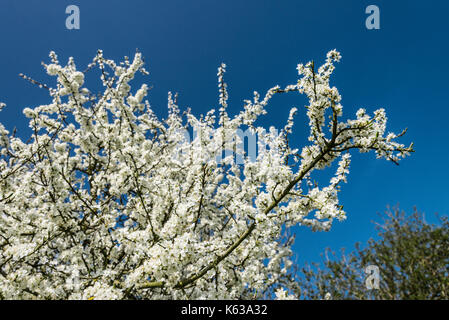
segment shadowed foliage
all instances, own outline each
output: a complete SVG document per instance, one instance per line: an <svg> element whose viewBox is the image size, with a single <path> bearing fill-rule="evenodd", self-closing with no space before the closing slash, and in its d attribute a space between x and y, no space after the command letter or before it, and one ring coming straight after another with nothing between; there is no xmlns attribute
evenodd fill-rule
<svg viewBox="0 0 449 320"><path fill-rule="evenodd" d="M317 263L313 263L302 269L300 280L301 297L307 299L323 299L329 292L331 299L449 299L449 222L447 217L439 217L439 225L429 224L425 221L425 217L415 209L411 215L407 215L396 207L386 211L383 223L375 225L378 232L379 240L370 239L363 249L359 242L355 246L355 250L348 255L343 249L339 257L327 249L323 268ZM369 274L365 272L365 268L370 265L379 266L380 276L378 289L368 290L365 282Z"/></svg>

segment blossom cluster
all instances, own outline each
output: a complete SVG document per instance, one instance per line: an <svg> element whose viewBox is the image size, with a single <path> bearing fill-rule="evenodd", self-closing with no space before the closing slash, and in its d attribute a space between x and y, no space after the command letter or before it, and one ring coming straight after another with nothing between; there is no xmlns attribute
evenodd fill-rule
<svg viewBox="0 0 449 320"><path fill-rule="evenodd" d="M288 274L292 266L292 237L284 237L284 230L296 225L309 226L315 230L329 230L334 219L343 220L346 215L339 203L338 193L349 172L350 150L375 151L377 156L395 162L414 150L395 141L402 134L386 133L386 115L383 109L375 111L373 117L360 108L354 120L341 121L342 113L341 97L337 89L328 83L340 54L334 50L328 53L325 63L316 70L313 62L298 66L299 80L283 89L278 86L269 89L263 98L256 91L252 99L244 101L243 110L232 118L228 113L228 94L224 76L226 69L224 63L218 70L219 108L197 118L190 110L181 113L176 97L170 93L168 99L168 118L159 120L146 98L150 89L145 84L133 92L130 83L138 72L148 75L140 52L118 64L104 57L100 50L85 72L78 71L72 57L64 67L54 52L50 53L51 63L44 66L48 74L57 78L55 87L46 86L52 99L49 104L23 109L33 133L27 141L12 135L0 124L0 299L256 299L274 295L280 298L292 298L288 291L296 285ZM293 130L296 108L290 109L285 127L279 132L256 125L257 118L267 113L268 102L276 95L295 91L307 95L309 102L305 109L310 123L309 143L301 149L290 147L289 136ZM255 159L250 159L232 133L247 128L257 134L261 148ZM85 85L86 73L98 67L103 88L101 95L94 95ZM331 167L336 162L335 176L324 187L312 183L315 171ZM185 139L184 130L201 132L192 139ZM226 157L210 157L225 150L233 150ZM234 162L234 157L240 157L241 163Z"/></svg>

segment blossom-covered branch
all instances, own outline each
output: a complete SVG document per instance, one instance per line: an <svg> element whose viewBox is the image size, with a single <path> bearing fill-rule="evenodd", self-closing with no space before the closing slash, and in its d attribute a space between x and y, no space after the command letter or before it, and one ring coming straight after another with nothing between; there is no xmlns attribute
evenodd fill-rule
<svg viewBox="0 0 449 320"><path fill-rule="evenodd" d="M11 134L0 123L0 298L97 299L255 299L271 296L290 297L286 292L297 284L290 276L293 237L284 238L284 231L295 225L305 225L317 230L329 230L334 219L343 220L346 216L338 200L338 193L349 172L350 150L375 151L376 155L396 163L414 150L396 141L402 134L386 133L386 115L383 109L376 110L372 117L362 108L353 120L342 120L343 110L340 93L328 83L341 54L334 50L327 54L326 62L316 70L313 62L298 65L299 80L284 88L276 86L268 90L263 98L256 91L252 100L245 100L243 110L232 118L228 113L228 90L224 79L226 64L218 68L219 108L197 118L189 109L181 113L175 96L168 94L168 118L160 121L145 98L151 88L144 84L134 92L130 84L138 71L147 75L141 54L137 52L132 61L127 58L119 64L105 58L101 50L84 72L78 71L72 57L63 67L54 52L50 53L51 63L44 66L48 74L56 78L56 86L42 85L50 92L50 104L23 109L33 133L27 142ZM307 96L306 113L309 119L309 143L300 150L291 146L296 107L286 112L287 124L278 132L272 127L268 131L255 123L265 113L274 95L298 92ZM95 96L85 85L86 74L97 66L104 92ZM336 162L336 173L326 186L319 186L311 182L315 171L332 166ZM240 131L257 135L258 154L252 157L242 147L243 139Z"/></svg>

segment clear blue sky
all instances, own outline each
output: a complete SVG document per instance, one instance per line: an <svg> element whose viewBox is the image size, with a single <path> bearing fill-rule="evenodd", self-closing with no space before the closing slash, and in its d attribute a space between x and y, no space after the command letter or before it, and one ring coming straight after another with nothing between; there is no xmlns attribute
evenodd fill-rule
<svg viewBox="0 0 449 320"><path fill-rule="evenodd" d="M218 105L216 70L222 60L229 66L226 77L229 87L231 113L238 113L243 99L250 98L254 89L262 93L277 83L282 86L296 82L296 64L314 59L321 64L327 51L336 48L342 53L343 59L337 67L333 80L343 96L344 116L351 117L360 106L371 112L380 107L386 108L389 119L389 129L397 132L407 126L409 130L402 142L414 141L416 152L398 167L389 162L376 160L373 154L354 155L348 184L344 185L340 198L349 216L345 222L338 223L327 233L314 233L299 227L295 249L300 255L299 262L317 260L326 246L336 249L343 247L351 248L355 241L365 241L376 234L370 221L379 219L375 213L384 211L386 205L398 204L408 212L415 206L425 212L431 222L433 213L447 214L449 210L449 132L447 128L449 113L448 79L449 65L448 51L449 47L449 2L445 0L416 1L407 0L313 0L277 1L251 0L204 1L94 0L72 1L60 0L2 0L0 4L0 100L9 106L0 114L1 121L9 130L16 126L21 137L29 132L21 109L50 102L46 92L17 77L20 72L37 79L48 81L39 62L48 60L49 50L55 50L63 63L72 55L80 69L84 69L100 47L106 56L115 59L132 55L137 48L144 54L150 74L148 81L153 87L149 99L157 114L165 115L168 90L180 92L180 105L191 108L196 115ZM292 105L302 107L305 101L293 95L275 98L262 124L282 126ZM81 13L81 30L67 30L65 26L65 7L71 4L79 5ZM372 3L380 8L380 30L367 30L365 26L365 8ZM303 141L308 129L303 125L305 112L298 114L293 144Z"/></svg>

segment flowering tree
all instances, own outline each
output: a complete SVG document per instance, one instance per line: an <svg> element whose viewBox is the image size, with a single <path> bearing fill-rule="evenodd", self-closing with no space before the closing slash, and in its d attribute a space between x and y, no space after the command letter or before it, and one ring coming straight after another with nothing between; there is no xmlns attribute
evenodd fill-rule
<svg viewBox="0 0 449 320"><path fill-rule="evenodd" d="M104 58L100 50L85 72L78 72L72 57L64 67L60 64L55 53L50 54L52 64L44 65L48 74L57 77L55 89L41 83L50 93L51 104L23 109L33 133L27 143L11 134L0 124L0 298L93 299L209 299L262 298L275 291L278 298L287 297L288 289L296 284L287 275L291 266L291 240L283 237L284 231L295 225L305 225L317 230L329 230L334 219L346 218L337 198L340 183L346 181L351 149L374 150L378 157L396 162L414 150L394 141L402 134L386 133L386 116L384 110L379 108L371 117L362 108L357 112L356 119L343 121L341 99L337 89L329 86L329 79L340 56L336 51L328 52L326 62L316 70L313 62L298 65L299 81L283 89L278 86L269 89L262 100L256 91L252 100L246 100L242 112L231 118L227 112L227 87L223 79L226 65L222 64L218 70L220 109L197 118L188 110L182 114L178 109L176 96L168 95L168 119L159 120L145 99L149 88L143 84L134 94L129 84L137 72L146 73L140 52L130 62L127 58L120 64ZM286 125L278 134L272 127L268 132L255 124L274 95L294 91L305 94L310 101L306 107L310 130L309 144L299 151L288 144L296 108L291 109ZM252 160L241 146L241 137L234 133L244 128L257 135L259 152ZM99 68L104 91L94 96L84 85L84 73L95 67ZM331 166L337 160L336 175L323 187L311 183L314 172ZM197 132L193 139L186 139L186 132Z"/></svg>

